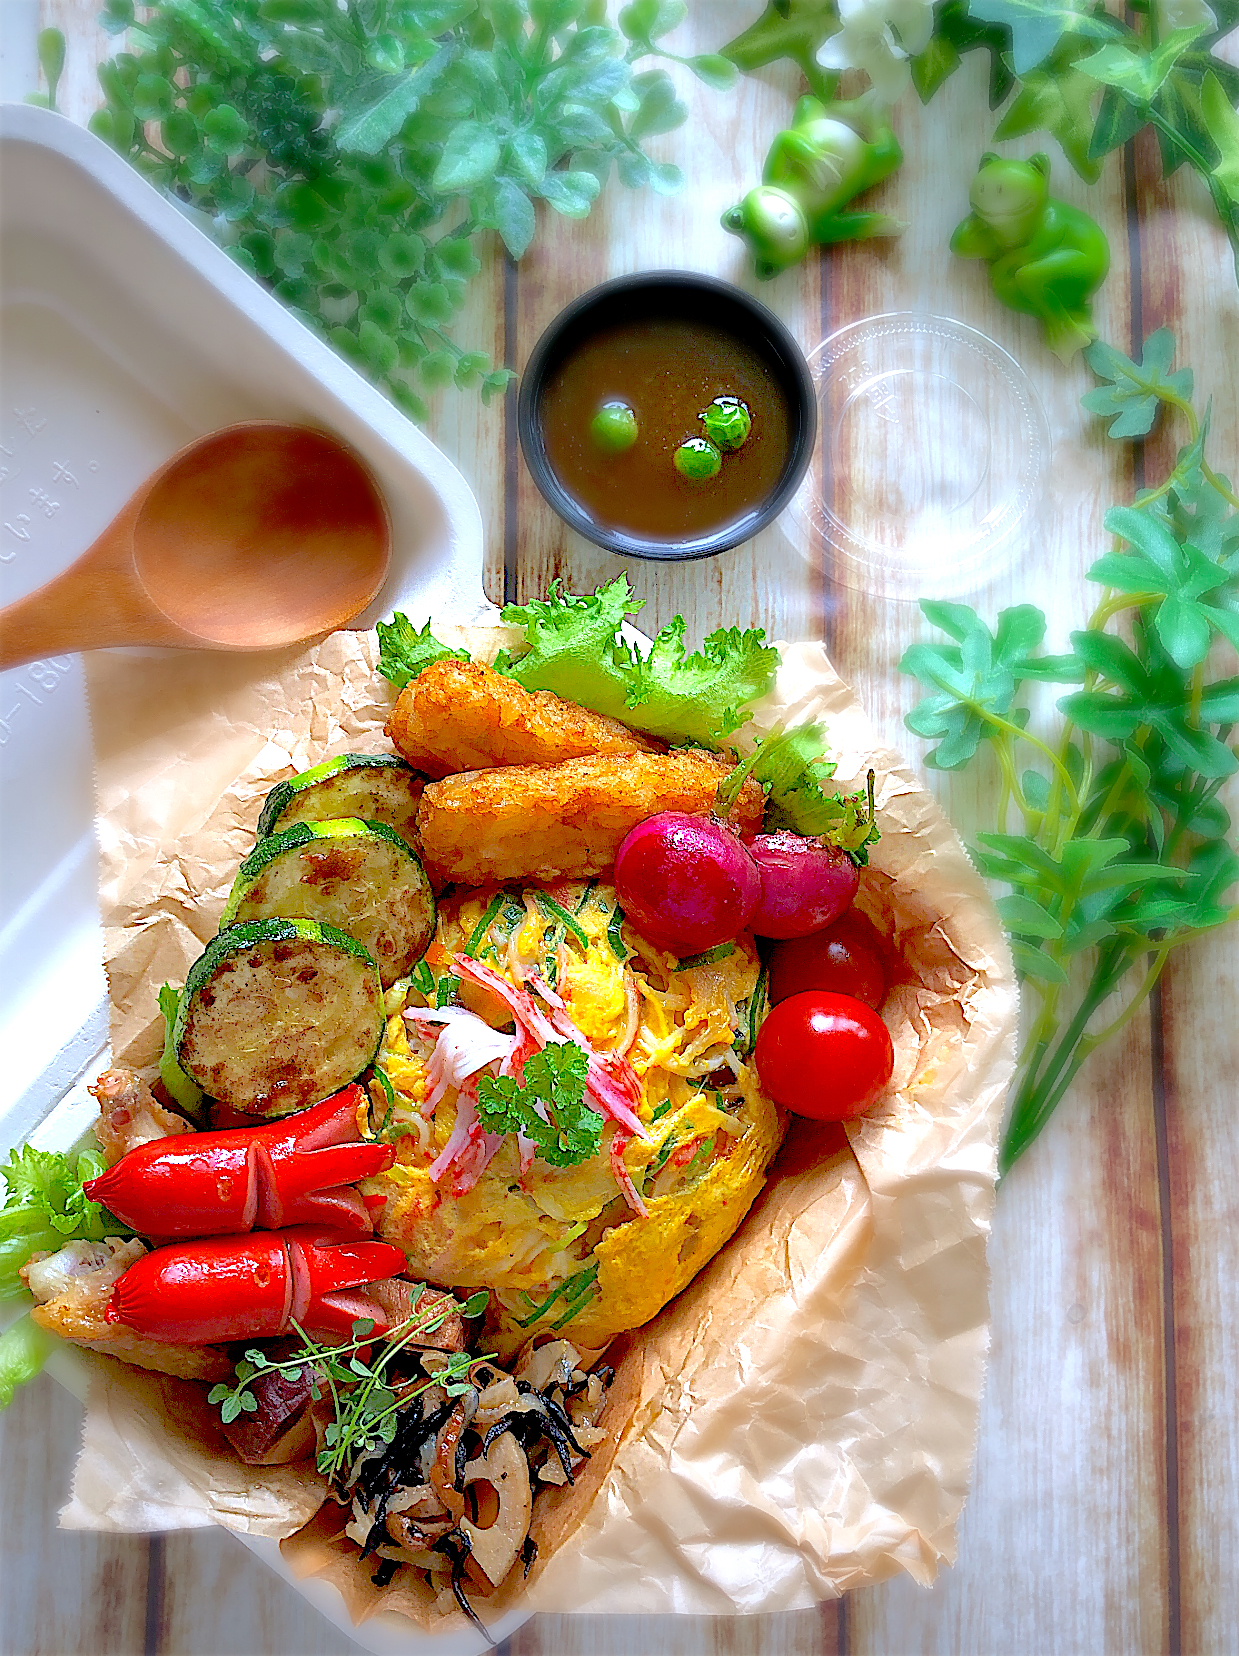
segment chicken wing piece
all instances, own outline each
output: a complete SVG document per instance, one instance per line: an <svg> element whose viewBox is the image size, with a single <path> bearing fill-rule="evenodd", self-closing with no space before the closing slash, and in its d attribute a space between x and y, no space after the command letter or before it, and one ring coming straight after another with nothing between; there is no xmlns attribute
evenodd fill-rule
<svg viewBox="0 0 1239 1656"><path fill-rule="evenodd" d="M680 750L664 754L589 755L548 766L515 766L451 776L427 786L419 809L418 826L425 856L441 880L477 886L519 880L548 881L602 876L612 868L620 843L632 828L652 814L668 810L704 814L711 810L717 787L730 768L725 761L700 750ZM759 783L748 778L729 819L742 834L758 831L765 800Z"/></svg>
<svg viewBox="0 0 1239 1656"><path fill-rule="evenodd" d="M497 766L546 765L589 754L651 751L658 745L613 720L588 711L547 691L529 692L514 681L479 664L444 658L426 669L403 690L386 725L386 734L412 766L434 777Z"/></svg>
<svg viewBox="0 0 1239 1656"><path fill-rule="evenodd" d="M110 1167L125 1154L145 1142L194 1131L191 1123L158 1103L144 1079L125 1068L112 1068L103 1073L87 1089L100 1104L100 1118L93 1129Z"/></svg>

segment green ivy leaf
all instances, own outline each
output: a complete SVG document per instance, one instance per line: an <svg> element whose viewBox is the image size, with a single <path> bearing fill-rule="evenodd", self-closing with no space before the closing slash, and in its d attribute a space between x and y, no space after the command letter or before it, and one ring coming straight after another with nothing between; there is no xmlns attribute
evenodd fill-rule
<svg viewBox="0 0 1239 1656"><path fill-rule="evenodd" d="M1239 114L1232 106L1216 74L1211 72L1205 76L1201 90L1200 107L1205 126L1219 156L1212 170L1212 177L1233 203L1239 206Z"/></svg>
<svg viewBox="0 0 1239 1656"><path fill-rule="evenodd" d="M1169 396L1181 401L1191 398L1194 380L1191 368L1169 372L1175 349L1174 335L1169 328L1160 328L1146 339L1139 364L1099 339L1084 351L1085 360L1099 380L1108 382L1082 396L1081 405L1089 411L1113 420L1107 434L1117 439L1148 435L1154 425L1161 402Z"/></svg>
<svg viewBox="0 0 1239 1656"><path fill-rule="evenodd" d="M941 0L935 9L934 33L925 49L911 64L913 83L923 103L927 103L936 91L959 66L964 55L973 50L985 49L989 54L989 107L994 110L1004 101L1015 81L1007 59L1011 45L1010 30L1000 25L983 23L968 15L967 0Z"/></svg>
<svg viewBox="0 0 1239 1656"><path fill-rule="evenodd" d="M1078 69L1060 49L1053 53L1045 69L1033 69L1023 77L1021 88L996 129L995 138L1002 141L1043 129L1057 139L1071 167L1088 182L1097 182L1101 167L1090 151L1095 126L1093 103L1097 95L1097 84ZM1065 42L1067 53L1079 49L1074 42Z"/></svg>
<svg viewBox="0 0 1239 1656"><path fill-rule="evenodd" d="M1146 104L1151 102L1177 62L1204 30L1204 25L1175 29L1158 45L1150 49L1138 40L1108 43L1089 56L1080 59L1077 66L1080 73L1103 85L1111 87L1135 104Z"/></svg>
<svg viewBox="0 0 1239 1656"><path fill-rule="evenodd" d="M969 0L968 13L974 19L1010 28L1012 37L1011 59L1015 74L1022 78L1046 60L1065 35L1077 35L1092 39L1104 39L1118 31L1119 26L1068 0Z"/></svg>

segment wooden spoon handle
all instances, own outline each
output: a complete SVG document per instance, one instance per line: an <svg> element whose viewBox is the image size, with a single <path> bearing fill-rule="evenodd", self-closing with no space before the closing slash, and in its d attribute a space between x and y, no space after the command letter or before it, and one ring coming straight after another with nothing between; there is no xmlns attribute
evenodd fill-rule
<svg viewBox="0 0 1239 1656"><path fill-rule="evenodd" d="M73 565L42 587L0 610L0 670L49 655L123 644L200 644L160 614L141 585L133 566L132 531L141 502L130 502L92 545Z"/></svg>

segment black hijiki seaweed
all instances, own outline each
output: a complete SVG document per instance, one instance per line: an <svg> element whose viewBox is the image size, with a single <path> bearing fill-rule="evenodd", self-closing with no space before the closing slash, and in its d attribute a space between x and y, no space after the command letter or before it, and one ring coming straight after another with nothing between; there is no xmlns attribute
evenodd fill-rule
<svg viewBox="0 0 1239 1656"><path fill-rule="evenodd" d="M469 1602L461 1584L466 1563L471 1550L471 1544L466 1533L454 1528L433 1544L431 1550L443 1552L451 1562L451 1585L453 1593L462 1610L484 1636L492 1646L495 1642Z"/></svg>
<svg viewBox="0 0 1239 1656"><path fill-rule="evenodd" d="M518 1381L517 1386L522 1395L536 1399L537 1407L511 1411L489 1428L483 1440L483 1454L487 1453L492 1442L505 1431L509 1431L527 1452L537 1440L544 1437L550 1440L569 1484L574 1484L572 1468L573 1456L588 1459L589 1455L575 1439L571 1421L565 1410L546 1393L538 1393L526 1382Z"/></svg>

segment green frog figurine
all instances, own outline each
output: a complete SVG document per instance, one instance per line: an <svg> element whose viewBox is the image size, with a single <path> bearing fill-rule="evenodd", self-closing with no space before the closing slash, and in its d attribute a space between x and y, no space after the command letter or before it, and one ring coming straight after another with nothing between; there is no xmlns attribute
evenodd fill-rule
<svg viewBox="0 0 1239 1656"><path fill-rule="evenodd" d="M881 213L842 211L855 196L886 178L901 165L904 155L884 112L876 111L869 95L852 100L827 104L810 95L799 99L791 126L776 135L764 164L763 182L721 216L722 227L744 238L755 256L756 276L766 280L799 261L811 245L900 234L906 225Z"/></svg>
<svg viewBox="0 0 1239 1656"><path fill-rule="evenodd" d="M1098 336L1092 322L1090 299L1108 273L1110 252L1106 235L1087 213L1048 194L1050 161L1041 153L1027 161L1001 158L989 153L983 155L969 192L972 213L955 229L949 246L958 256L988 260L993 291L1006 306L1042 320L1051 349L1065 364Z"/></svg>

